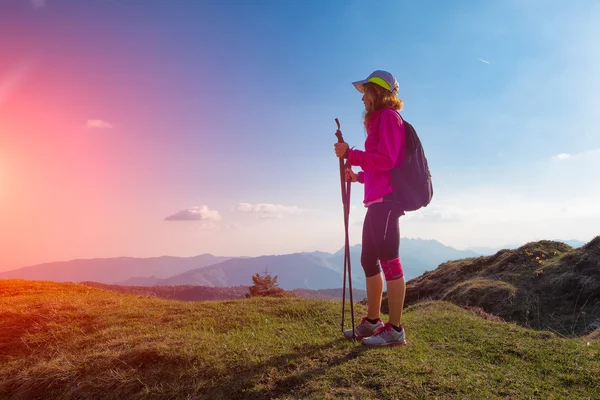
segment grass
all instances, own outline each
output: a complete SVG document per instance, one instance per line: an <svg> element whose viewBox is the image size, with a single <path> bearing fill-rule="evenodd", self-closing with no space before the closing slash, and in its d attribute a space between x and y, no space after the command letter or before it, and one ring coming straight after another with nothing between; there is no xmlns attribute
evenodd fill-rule
<svg viewBox="0 0 600 400"><path fill-rule="evenodd" d="M410 305L423 300L439 300L450 301L457 305L481 307L487 312L529 328L554 331L564 336L574 337L588 334L590 322L600 321L600 235L580 248L574 249L564 243L544 240L527 244L517 249L499 251L495 255L451 261L442 264L437 268L407 282L407 294L405 304ZM386 298L381 309L387 310Z"/></svg>
<svg viewBox="0 0 600 400"><path fill-rule="evenodd" d="M403 321L407 330L408 346L380 349L367 348L340 338L341 302L332 300L256 298L225 301L185 302L116 293L75 284L9 280L0 282L0 398L55 399L409 399L595 399L600 398L600 342L591 336L566 339L549 332L531 330L514 324L484 319L473 312L447 302L435 301L418 303L405 309ZM367 308L355 304L355 323ZM347 305L346 327L352 326Z"/></svg>

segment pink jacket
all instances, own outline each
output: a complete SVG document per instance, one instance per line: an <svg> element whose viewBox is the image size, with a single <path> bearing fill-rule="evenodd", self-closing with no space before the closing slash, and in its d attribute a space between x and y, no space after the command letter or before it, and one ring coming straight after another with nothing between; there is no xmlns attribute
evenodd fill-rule
<svg viewBox="0 0 600 400"><path fill-rule="evenodd" d="M358 172L358 182L364 183L364 198L363 203L367 206L373 202L381 201L384 196L392 192L392 188L390 180L390 170L402 163L406 144L405 137L405 127L402 119L394 108L388 107L376 111L367 129L368 134L364 144L365 150L348 149L349 165L358 166L363 170Z"/></svg>

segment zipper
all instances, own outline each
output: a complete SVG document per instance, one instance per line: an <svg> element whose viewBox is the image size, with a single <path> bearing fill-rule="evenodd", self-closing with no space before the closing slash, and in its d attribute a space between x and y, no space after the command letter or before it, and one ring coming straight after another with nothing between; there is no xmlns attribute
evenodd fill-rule
<svg viewBox="0 0 600 400"><path fill-rule="evenodd" d="M383 240L385 240L386 239L388 226L390 214L391 214L391 209L388 213L388 216L386 222L386 226L385 228Z"/></svg>

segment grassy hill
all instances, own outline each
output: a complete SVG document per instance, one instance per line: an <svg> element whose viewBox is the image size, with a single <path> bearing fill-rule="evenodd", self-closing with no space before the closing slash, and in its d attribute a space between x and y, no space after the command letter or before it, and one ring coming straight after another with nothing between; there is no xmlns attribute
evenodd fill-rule
<svg viewBox="0 0 600 400"><path fill-rule="evenodd" d="M341 302L331 300L258 298L224 301L186 302L117 293L76 284L13 280L0 281L0 398L19 399L387 399L459 399L502 398L585 399L600 398L600 342L593 336L566 339L549 332L531 330L514 324L486 319L471 311L444 301L422 302L408 307L404 315L408 345L384 349L367 348L340 338ZM365 311L364 305L355 305L356 323ZM347 314L346 327L351 325Z"/></svg>
<svg viewBox="0 0 600 400"><path fill-rule="evenodd" d="M575 249L564 243L556 241L546 241L532 242L513 250L502 250L493 255L446 262L437 268L407 282L406 306L425 300L445 300L464 306L480 307L486 312L530 328L551 330L565 336L581 335L588 332L590 323L600 320L600 235L583 246ZM385 299L382 310L387 311Z"/></svg>
<svg viewBox="0 0 600 400"><path fill-rule="evenodd" d="M110 290L121 293L157 297L168 299L186 301L199 301L214 300L237 299L245 298L245 294L248 293L248 286L222 287L199 286L191 285L159 286L141 286L113 285L97 282L85 281L80 283L84 285L100 289Z"/></svg>
<svg viewBox="0 0 600 400"><path fill-rule="evenodd" d="M224 300L239 299L243 299L249 291L249 286L219 287L188 285L158 286L135 286L111 285L95 282L79 282L87 286L115 291L121 293L142 295L143 296L154 296L167 299L189 301ZM287 293L297 297L306 298L331 299L337 299L341 300L343 295L343 288L323 289L301 289L287 290ZM353 298L360 300L366 298L366 290L352 288ZM349 299L350 290L346 287L346 297Z"/></svg>

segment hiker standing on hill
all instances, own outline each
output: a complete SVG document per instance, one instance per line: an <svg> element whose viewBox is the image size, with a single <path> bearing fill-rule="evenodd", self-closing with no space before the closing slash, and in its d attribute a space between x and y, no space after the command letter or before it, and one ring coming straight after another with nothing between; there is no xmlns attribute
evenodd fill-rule
<svg viewBox="0 0 600 400"><path fill-rule="evenodd" d="M377 70L363 80L352 83L356 89L363 94L362 100L365 106L364 123L367 135L364 145L364 151L349 148L345 141L334 145L336 157L347 159L350 165L358 166L363 170L356 173L350 168L346 170L346 181L364 183L364 205L368 209L363 223L361 264L365 272L368 304L368 315L363 317L361 323L355 327L355 335L364 345L375 346L385 346L406 344L404 327L401 322L406 288L404 275L399 255L400 238L399 217L405 214L399 203L395 201L391 183L391 170L401 165L406 145L406 134L403 121L398 112L404 104L397 96L399 86L393 75L386 71ZM389 310L389 320L385 325L380 317L380 313L384 283L386 279ZM352 339L352 328L343 332L346 338Z"/></svg>

